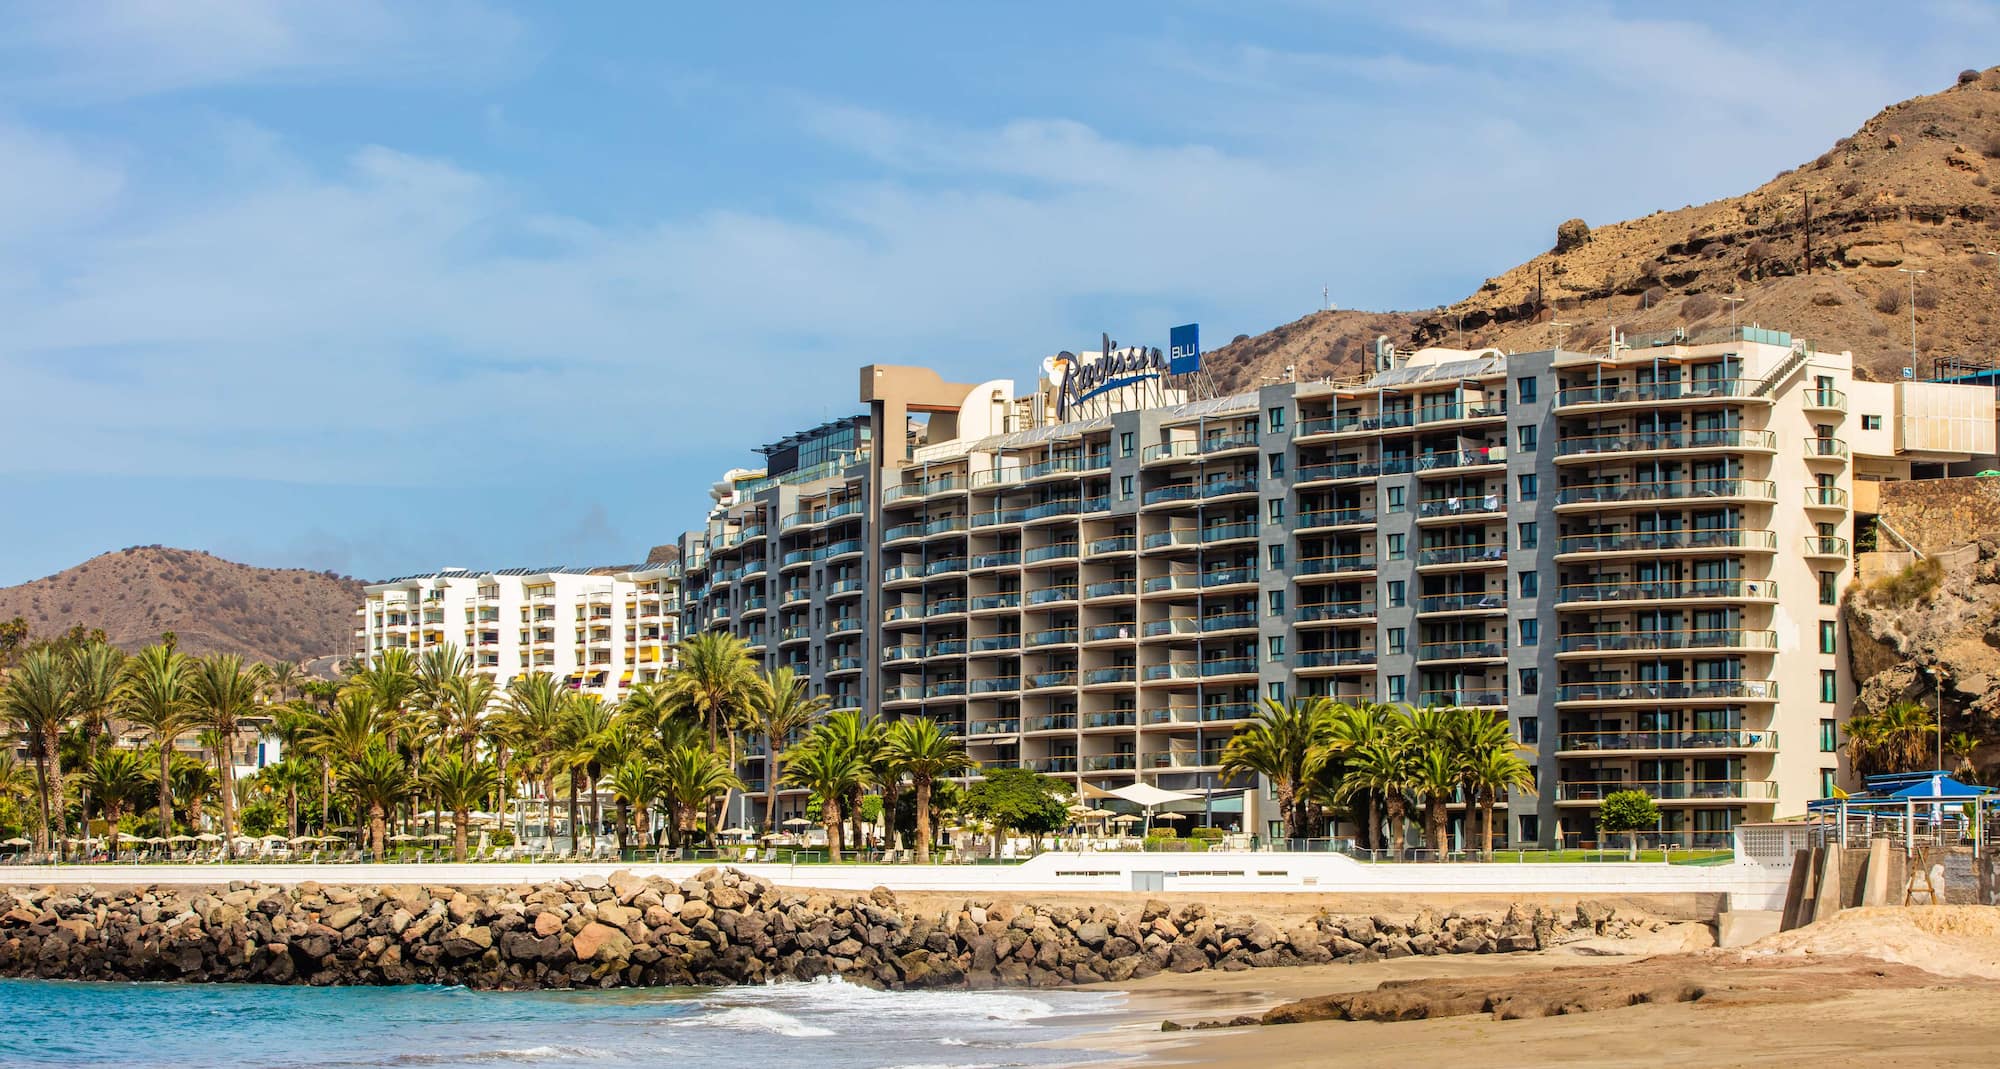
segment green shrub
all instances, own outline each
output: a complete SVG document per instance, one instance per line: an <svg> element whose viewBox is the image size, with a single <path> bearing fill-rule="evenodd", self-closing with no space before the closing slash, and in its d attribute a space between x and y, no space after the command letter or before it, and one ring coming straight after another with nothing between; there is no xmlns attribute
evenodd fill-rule
<svg viewBox="0 0 2000 1069"><path fill-rule="evenodd" d="M1871 604L1901 609L1929 600L1941 584L1944 574L1943 565L1935 559L1928 558L1916 561L1894 574L1881 577L1868 586L1867 595Z"/></svg>
<svg viewBox="0 0 2000 1069"><path fill-rule="evenodd" d="M1217 842L1225 838L1227 833L1224 829L1212 827L1203 826L1192 829L1190 833L1191 838L1207 842Z"/></svg>

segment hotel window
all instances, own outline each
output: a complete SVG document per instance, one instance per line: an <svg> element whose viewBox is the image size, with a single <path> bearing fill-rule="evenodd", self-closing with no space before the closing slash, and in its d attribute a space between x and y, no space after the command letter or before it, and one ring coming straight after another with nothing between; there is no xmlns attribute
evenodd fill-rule
<svg viewBox="0 0 2000 1069"><path fill-rule="evenodd" d="M1269 476L1274 479L1283 477L1286 471L1285 454L1281 452L1268 453L1268 464Z"/></svg>
<svg viewBox="0 0 2000 1069"><path fill-rule="evenodd" d="M1518 629L1519 633L1519 645L1525 647L1537 646L1539 641L1539 620L1530 618L1519 621Z"/></svg>
<svg viewBox="0 0 2000 1069"><path fill-rule="evenodd" d="M1820 696L1819 700L1823 703L1834 703L1837 699L1837 682L1838 678L1836 670L1827 669L1820 672Z"/></svg>
<svg viewBox="0 0 2000 1069"><path fill-rule="evenodd" d="M1282 661L1285 656L1285 640L1283 636L1270 636L1267 640L1267 659L1273 662Z"/></svg>
<svg viewBox="0 0 2000 1069"><path fill-rule="evenodd" d="M1281 499L1267 499L1267 522L1272 525L1279 525L1284 522L1285 514L1285 501Z"/></svg>
<svg viewBox="0 0 2000 1069"><path fill-rule="evenodd" d="M1838 747L1838 730L1837 721L1833 719L1820 719L1819 724L1819 751L1827 753L1836 752Z"/></svg>
<svg viewBox="0 0 2000 1069"><path fill-rule="evenodd" d="M1517 539L1518 549L1532 549L1538 546L1538 524L1532 520L1517 524L1518 537Z"/></svg>
<svg viewBox="0 0 2000 1069"><path fill-rule="evenodd" d="M1532 745L1539 742L1539 716L1523 716L1518 720L1517 736L1520 742L1525 745Z"/></svg>
<svg viewBox="0 0 2000 1069"><path fill-rule="evenodd" d="M1406 632L1405 628L1386 628L1386 643L1389 654L1402 654L1406 652Z"/></svg>
<svg viewBox="0 0 2000 1069"><path fill-rule="evenodd" d="M1522 571L1517 573L1517 588L1521 598L1533 598L1538 596L1538 574L1534 571Z"/></svg>
<svg viewBox="0 0 2000 1069"><path fill-rule="evenodd" d="M1393 608L1398 608L1406 606L1406 585L1403 580L1387 581L1387 589L1386 593L1389 606Z"/></svg>
<svg viewBox="0 0 2000 1069"><path fill-rule="evenodd" d="M1120 495L1121 499L1130 499L1134 493L1134 477L1130 475L1125 475L1120 477Z"/></svg>
<svg viewBox="0 0 2000 1069"><path fill-rule="evenodd" d="M1531 376L1517 378L1517 401L1523 405L1536 403L1537 395L1538 380Z"/></svg>
<svg viewBox="0 0 2000 1069"><path fill-rule="evenodd" d="M1837 581L1837 572L1822 571L1818 573L1819 579L1819 603L1823 605L1836 605L1838 600Z"/></svg>
<svg viewBox="0 0 2000 1069"><path fill-rule="evenodd" d="M1281 702L1285 701L1285 684L1282 682L1272 682L1267 685L1267 696L1273 700Z"/></svg>
<svg viewBox="0 0 2000 1069"><path fill-rule="evenodd" d="M1531 501L1536 500L1538 493L1538 475L1531 473L1518 475L1517 482L1518 488L1517 499L1521 501Z"/></svg>
<svg viewBox="0 0 2000 1069"><path fill-rule="evenodd" d="M1268 549L1268 566L1273 571L1278 571L1284 568L1286 556L1284 545L1270 545Z"/></svg>
<svg viewBox="0 0 2000 1069"><path fill-rule="evenodd" d="M1837 769L1823 768L1819 770L1819 795L1822 799L1834 797L1837 784Z"/></svg>
<svg viewBox="0 0 2000 1069"><path fill-rule="evenodd" d="M1406 678L1402 675L1391 675L1386 678L1386 700L1390 702L1403 702L1406 698Z"/></svg>
<svg viewBox="0 0 2000 1069"><path fill-rule="evenodd" d="M1399 533L1392 533L1387 536L1387 543L1388 559L1394 561L1404 560L1406 556L1406 535Z"/></svg>
<svg viewBox="0 0 2000 1069"><path fill-rule="evenodd" d="M1134 455L1135 443L1135 432L1121 432L1119 438L1119 448L1121 458L1130 458Z"/></svg>
<svg viewBox="0 0 2000 1069"><path fill-rule="evenodd" d="M1268 593L1269 614L1273 616L1280 616L1284 614L1286 603L1284 590L1273 590Z"/></svg>
<svg viewBox="0 0 2000 1069"><path fill-rule="evenodd" d="M1285 409L1281 406L1267 409L1267 424L1269 433L1280 433L1285 427Z"/></svg>
<svg viewBox="0 0 2000 1069"><path fill-rule="evenodd" d="M1520 833L1519 841L1523 844L1535 843L1539 841L1539 820L1538 815L1523 815L1518 818Z"/></svg>
<svg viewBox="0 0 2000 1069"><path fill-rule="evenodd" d="M1521 668L1519 672L1519 688L1518 693L1523 696L1531 696L1539 694L1539 673L1538 668Z"/></svg>
<svg viewBox="0 0 2000 1069"><path fill-rule="evenodd" d="M1405 488L1400 486L1386 487L1386 508L1389 513L1399 513L1405 511Z"/></svg>
<svg viewBox="0 0 2000 1069"><path fill-rule="evenodd" d="M1882 417L1879 415L1868 415L1864 414L1861 418L1863 430L1878 430L1882 429Z"/></svg>
<svg viewBox="0 0 2000 1069"><path fill-rule="evenodd" d="M1519 451L1523 453L1532 453L1536 451L1538 436L1538 427L1533 425L1526 425L1517 428L1517 441Z"/></svg>
<svg viewBox="0 0 2000 1069"><path fill-rule="evenodd" d="M1833 621L1819 621L1819 645L1821 654L1836 654L1837 640L1837 623Z"/></svg>

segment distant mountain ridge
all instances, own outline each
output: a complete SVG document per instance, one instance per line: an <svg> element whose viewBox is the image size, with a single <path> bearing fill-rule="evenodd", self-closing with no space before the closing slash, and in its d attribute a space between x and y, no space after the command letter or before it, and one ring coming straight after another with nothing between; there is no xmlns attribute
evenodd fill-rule
<svg viewBox="0 0 2000 1069"><path fill-rule="evenodd" d="M1806 337L1823 349L1852 349L1862 375L1890 380L1911 364L1911 303L1916 307L1917 376L1927 377L1936 358L1967 357L1982 363L2000 353L2000 245L2000 68L1964 72L1950 89L1889 106L1822 155L1743 195L1592 228L1581 220L1551 221L1552 249L1492 276L1472 295L1439 311L1403 312L1320 311L1260 335L1238 339L1204 358L1211 375L1226 389L1247 389L1293 370L1299 379L1362 372L1369 342L1384 334L1400 347L1494 345L1514 352L1548 348L1560 334L1569 349L1604 350L1612 327L1633 334L1678 328L1723 326L1754 323ZM1913 279L1902 267L1925 271Z"/></svg>
<svg viewBox="0 0 2000 1069"><path fill-rule="evenodd" d="M350 577L298 569L268 569L227 561L204 552L145 545L106 553L53 575L0 590L0 620L24 617L32 636L49 636L76 626L103 629L111 642L129 650L158 640L164 631L174 631L181 649L192 653L232 652L257 661L300 661L349 654L363 583Z"/></svg>

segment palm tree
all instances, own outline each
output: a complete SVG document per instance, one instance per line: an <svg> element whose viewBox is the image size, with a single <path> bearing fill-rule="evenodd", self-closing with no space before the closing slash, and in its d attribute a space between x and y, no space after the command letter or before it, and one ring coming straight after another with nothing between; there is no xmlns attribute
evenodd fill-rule
<svg viewBox="0 0 2000 1069"><path fill-rule="evenodd" d="M462 760L471 762L483 729L483 722L498 696L498 689L492 676L468 673L449 677L439 687L432 709L438 731L448 745L455 746Z"/></svg>
<svg viewBox="0 0 2000 1069"><path fill-rule="evenodd" d="M378 741L367 749L360 757L341 766L339 777L341 787L348 793L359 809L367 814L371 849L377 859L383 858L387 837L387 817L409 794L412 786L408 768L402 756L383 742Z"/></svg>
<svg viewBox="0 0 2000 1069"><path fill-rule="evenodd" d="M25 742L35 766L40 822L35 835L37 852L47 855L53 842L59 846L64 821L60 764L56 752L62 732L76 714L67 668L56 650L45 647L30 650L6 677L4 689L0 689L0 708Z"/></svg>
<svg viewBox="0 0 2000 1069"><path fill-rule="evenodd" d="M811 737L820 746L851 754L861 774L851 783L841 803L851 827L852 841L857 849L861 849L860 811L866 787L874 772L884 735L883 724L859 710L847 709L834 712L812 729Z"/></svg>
<svg viewBox="0 0 2000 1069"><path fill-rule="evenodd" d="M567 691L553 675L537 672L510 680L502 711L501 727L512 753L523 767L524 774L531 779L538 777L543 790L545 828L552 826L555 764L553 755L561 736Z"/></svg>
<svg viewBox="0 0 2000 1069"><path fill-rule="evenodd" d="M831 861L838 864L841 859L841 825L842 803L851 790L859 786L866 778L866 765L854 750L835 744L816 731L786 754L784 780L787 785L802 787L820 802L822 819L827 835Z"/></svg>
<svg viewBox="0 0 2000 1069"><path fill-rule="evenodd" d="M217 781L214 768L206 762L184 754L175 754L170 764L173 801L178 810L189 815L190 829L196 828L205 809L204 801L215 792Z"/></svg>
<svg viewBox="0 0 2000 1069"><path fill-rule="evenodd" d="M1287 839L1299 838L1307 823L1305 785L1316 776L1329 757L1332 737L1329 704L1324 698L1306 698L1287 703L1267 698L1252 724L1232 736L1224 748L1219 768L1224 776L1261 775L1272 784Z"/></svg>
<svg viewBox="0 0 2000 1069"><path fill-rule="evenodd" d="M1377 791L1360 786L1348 791L1346 784L1353 752L1361 746L1383 737L1398 719L1395 706L1379 703L1349 704L1333 701L1328 713L1328 750L1335 757L1323 766L1315 782L1315 792L1333 804L1346 805L1352 812L1357 795L1362 800L1362 817L1357 820L1361 831L1361 845L1369 850L1379 848L1383 836L1380 819L1381 796Z"/></svg>
<svg viewBox="0 0 2000 1069"><path fill-rule="evenodd" d="M806 729L831 703L826 696L808 696L809 680L798 677L791 667L779 667L759 681L759 685L751 694L745 723L748 728L764 738L766 745L765 763L766 777L765 831L773 830L776 825L778 765L781 748L797 733Z"/></svg>
<svg viewBox="0 0 2000 1069"><path fill-rule="evenodd" d="M731 732L733 754L733 724L757 689L758 681L747 642L728 633L711 631L687 638L677 646L677 666L664 682L667 698L676 705L687 708L706 721L711 748L721 749L723 731Z"/></svg>
<svg viewBox="0 0 2000 1069"><path fill-rule="evenodd" d="M115 861L118 851L118 825L128 803L139 796L144 789L148 778L147 764L136 751L115 747L98 754L86 770L83 781L96 797L106 820L110 855Z"/></svg>
<svg viewBox="0 0 2000 1069"><path fill-rule="evenodd" d="M453 681L473 675L472 659L455 644L449 642L428 648L417 658L413 670L415 685L412 695L413 704L426 711L435 712L445 699L447 689Z"/></svg>
<svg viewBox="0 0 2000 1069"><path fill-rule="evenodd" d="M1349 771L1341 790L1342 796L1351 796L1353 791L1366 790L1381 798L1385 804L1389 838L1385 845L1390 857L1399 858L1404 847L1407 800L1414 773L1412 752L1400 730L1392 728L1353 749L1349 759Z"/></svg>
<svg viewBox="0 0 2000 1069"><path fill-rule="evenodd" d="M19 803L33 797L36 792L36 776L33 770L21 764L16 758L11 745L0 745L0 801ZM0 744L10 741L0 737Z"/></svg>
<svg viewBox="0 0 2000 1069"><path fill-rule="evenodd" d="M1474 754L1468 764L1469 778L1482 809L1483 854L1490 860L1493 853L1495 808L1500 794L1517 789L1531 789L1537 784L1533 767L1508 745L1481 750Z"/></svg>
<svg viewBox="0 0 2000 1069"><path fill-rule="evenodd" d="M614 767L606 783L623 810L632 814L633 829L641 841L650 841L649 813L665 792L665 779L659 767L642 759L633 757ZM621 818L618 829L618 843L621 854L628 844L626 822ZM670 830L670 838L676 834Z"/></svg>
<svg viewBox="0 0 2000 1069"><path fill-rule="evenodd" d="M118 700L121 716L148 732L158 751L157 814L162 837L175 834L169 766L175 741L198 723L190 683L191 671L186 657L166 645L149 645L127 661Z"/></svg>
<svg viewBox="0 0 2000 1069"><path fill-rule="evenodd" d="M1935 738L1940 730L1939 722L1930 709L1916 701L1899 701L1887 705L1878 715L1884 732L1883 745L1891 765L1888 771L1899 772L1929 768Z"/></svg>
<svg viewBox="0 0 2000 1069"><path fill-rule="evenodd" d="M244 718L255 714L259 706L259 673L247 668L239 655L217 653L195 658L190 681L192 696L203 725L213 731L217 738L216 755L221 805L221 831L225 856L233 856L235 824L234 750L237 734Z"/></svg>
<svg viewBox="0 0 2000 1069"><path fill-rule="evenodd" d="M1426 844L1441 860L1450 852L1447 837L1448 805L1462 785L1462 771L1458 755L1446 741L1434 739L1417 745L1412 766L1411 787L1424 798L1426 805Z"/></svg>
<svg viewBox="0 0 2000 1069"><path fill-rule="evenodd" d="M1845 736L1849 759L1857 775L1865 777L1881 770L1883 755L1886 749L1886 728L1880 715L1872 712L1855 712L1841 729Z"/></svg>
<svg viewBox="0 0 2000 1069"><path fill-rule="evenodd" d="M568 773L572 850L577 849L577 836L580 826L578 808L578 785L580 779L590 798L590 824L592 848L596 846L597 830L601 825L601 806L596 789L596 779L601 772L600 755L620 748L614 714L605 702L587 693L579 691L572 693L564 705L564 715L559 741L560 763Z"/></svg>
<svg viewBox="0 0 2000 1069"><path fill-rule="evenodd" d="M278 661L268 665L267 683L274 696L269 701L274 704L292 700L295 694L303 696L302 686L307 678L298 663L290 661Z"/></svg>
<svg viewBox="0 0 2000 1069"><path fill-rule="evenodd" d="M119 687L126 654L105 642L93 641L74 648L69 657L70 684L86 760L97 753L97 739L111 732L111 714ZM87 815L89 808L89 786L82 787L82 812Z"/></svg>
<svg viewBox="0 0 2000 1069"><path fill-rule="evenodd" d="M1963 783L1978 784L1978 774L1974 761L1974 756L1979 744L1977 738L1966 732L1958 732L1945 739L1945 750L1953 759L1955 776Z"/></svg>
<svg viewBox="0 0 2000 1069"><path fill-rule="evenodd" d="M893 765L911 777L916 813L916 831L919 864L929 864L932 842L930 807L932 788L937 779L954 776L976 767L959 739L940 730L936 722L925 716L897 720L888 730L883 748Z"/></svg>
<svg viewBox="0 0 2000 1069"><path fill-rule="evenodd" d="M446 754L430 764L423 777L423 786L442 807L451 810L453 817L453 860L463 863L466 859L470 812L485 802L497 788L498 776L493 764L482 761L471 761L459 754Z"/></svg>
<svg viewBox="0 0 2000 1069"><path fill-rule="evenodd" d="M669 830L671 845L678 847L680 832L692 814L706 813L715 798L732 790L742 790L742 783L732 770L727 756L704 746L682 746L666 754L659 767L661 793L670 803L672 822Z"/></svg>

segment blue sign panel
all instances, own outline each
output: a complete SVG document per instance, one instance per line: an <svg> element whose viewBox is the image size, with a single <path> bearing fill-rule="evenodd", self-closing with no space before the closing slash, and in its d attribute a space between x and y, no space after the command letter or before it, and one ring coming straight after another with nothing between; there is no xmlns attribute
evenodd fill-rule
<svg viewBox="0 0 2000 1069"><path fill-rule="evenodd" d="M1198 323L1172 327L1170 333L1169 362L1168 372L1175 375L1191 373L1200 369L1200 355L1198 331Z"/></svg>

